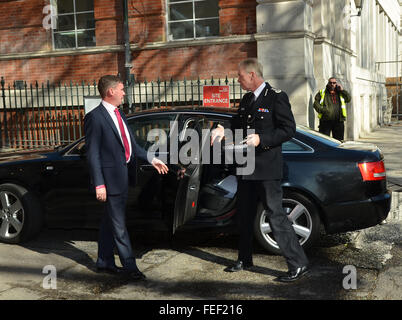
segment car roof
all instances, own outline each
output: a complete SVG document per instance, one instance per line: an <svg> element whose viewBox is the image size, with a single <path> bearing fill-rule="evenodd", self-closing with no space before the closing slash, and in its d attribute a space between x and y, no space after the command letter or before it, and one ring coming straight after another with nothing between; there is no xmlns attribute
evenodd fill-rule
<svg viewBox="0 0 402 320"><path fill-rule="evenodd" d="M161 107L136 111L136 112L128 114L128 118L132 117L136 117L144 115L169 113L170 112L184 114L200 113L205 114L228 116L230 117L236 114L239 108L210 107L198 106L175 106L173 107ZM302 135L303 137L311 142L322 144L326 146L337 147L341 142L320 133L304 125L296 124L297 131L297 135Z"/></svg>
<svg viewBox="0 0 402 320"><path fill-rule="evenodd" d="M214 107L192 106L176 106L172 107L161 107L136 111L127 115L127 117L142 115L157 113L172 112L177 112L182 113L191 112L214 113L218 113L222 114L233 115L237 113L238 108L234 108Z"/></svg>
<svg viewBox="0 0 402 320"><path fill-rule="evenodd" d="M188 106L176 106L174 107L161 107L149 109L139 110L134 112L127 115L127 117L131 117L141 115L160 113L176 112L183 113L194 113L192 112L199 113L197 112L204 113L213 113L227 115L236 115L238 108L229 107L231 108L218 107ZM297 124L297 129L306 132L310 132L311 135L316 135L326 137L321 134L304 125Z"/></svg>

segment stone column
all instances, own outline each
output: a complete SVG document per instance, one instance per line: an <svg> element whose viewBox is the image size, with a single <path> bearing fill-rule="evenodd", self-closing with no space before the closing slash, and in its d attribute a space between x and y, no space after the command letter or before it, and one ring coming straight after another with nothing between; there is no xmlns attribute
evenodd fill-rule
<svg viewBox="0 0 402 320"><path fill-rule="evenodd" d="M265 0L257 0L258 4L256 9L257 23L257 34L256 34L258 58L263 65L265 79L274 87L285 91L289 96L295 118L297 123L305 125L309 125L314 118L314 112L312 107L316 86L314 76L314 59L313 55L314 41L314 35L312 32L312 1L308 0L275 1Z"/></svg>
<svg viewBox="0 0 402 320"><path fill-rule="evenodd" d="M314 19L313 31L315 35L314 50L314 73L317 85L315 92L325 87L329 78L333 76L337 78L341 85L352 94L353 98L347 107L348 116L345 125L345 138L350 139L354 137L353 129L354 125L355 113L353 107L355 101L360 100L354 89L354 80L356 77L356 52L358 44L356 41L356 28L357 17L351 18L351 14L355 14L352 10L351 0L339 0L337 1L325 0L314 1ZM318 130L318 119L315 115L314 124L314 128Z"/></svg>

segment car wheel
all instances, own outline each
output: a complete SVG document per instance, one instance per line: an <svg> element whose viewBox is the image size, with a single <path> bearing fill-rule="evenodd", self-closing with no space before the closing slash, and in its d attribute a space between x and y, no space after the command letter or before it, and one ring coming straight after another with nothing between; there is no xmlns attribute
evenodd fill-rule
<svg viewBox="0 0 402 320"><path fill-rule="evenodd" d="M40 230L42 225L42 214L39 202L33 194L23 187L13 184L2 184L0 187L0 241L7 243L20 243L30 238Z"/></svg>
<svg viewBox="0 0 402 320"><path fill-rule="evenodd" d="M283 206L284 210L292 224L300 243L305 250L311 247L318 238L320 234L320 219L315 205L306 197L298 193L291 191L285 191L283 197ZM254 227L255 235L259 243L269 252L275 254L282 254L274 237L268 220L267 213L261 202L257 210L257 214Z"/></svg>

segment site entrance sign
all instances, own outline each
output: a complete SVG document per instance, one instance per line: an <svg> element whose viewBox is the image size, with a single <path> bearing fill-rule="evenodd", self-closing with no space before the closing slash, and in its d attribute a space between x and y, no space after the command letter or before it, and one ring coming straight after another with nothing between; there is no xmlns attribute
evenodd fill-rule
<svg viewBox="0 0 402 320"><path fill-rule="evenodd" d="M224 107L230 107L229 86L227 85L206 85L204 86L203 87L203 106Z"/></svg>

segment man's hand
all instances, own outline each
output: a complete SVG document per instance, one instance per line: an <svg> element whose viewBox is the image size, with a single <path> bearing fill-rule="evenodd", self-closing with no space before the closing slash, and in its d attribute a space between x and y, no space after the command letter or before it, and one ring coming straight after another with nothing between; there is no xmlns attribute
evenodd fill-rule
<svg viewBox="0 0 402 320"><path fill-rule="evenodd" d="M338 84L339 91L343 91L344 90L341 84Z"/></svg>
<svg viewBox="0 0 402 320"><path fill-rule="evenodd" d="M106 202L107 196L106 188L104 187L100 188L96 188L96 198L97 200L102 202Z"/></svg>
<svg viewBox="0 0 402 320"><path fill-rule="evenodd" d="M153 158L151 163L156 170L157 170L159 174L166 174L169 170L165 163L160 160L156 158Z"/></svg>
<svg viewBox="0 0 402 320"><path fill-rule="evenodd" d="M211 146L212 146L216 138L218 138L218 143L219 141L220 143L224 136L224 127L219 124L218 123L217 128L211 131Z"/></svg>
<svg viewBox="0 0 402 320"><path fill-rule="evenodd" d="M253 145L251 146L257 147L260 143L260 138L258 134L251 134L247 136L247 140L246 141L247 145Z"/></svg>
<svg viewBox="0 0 402 320"><path fill-rule="evenodd" d="M183 179L186 171L186 168L180 168L182 169L178 169L177 174L177 180Z"/></svg>

